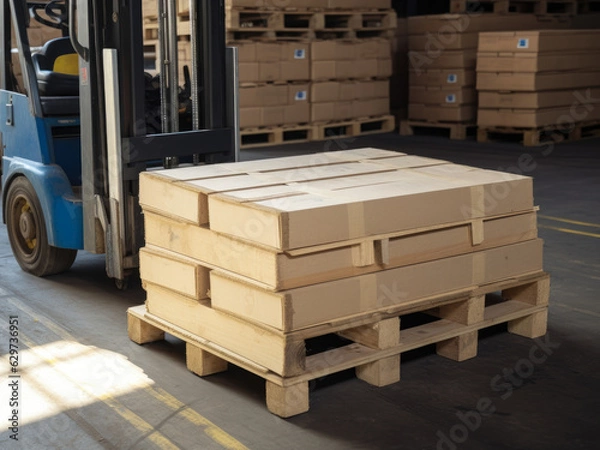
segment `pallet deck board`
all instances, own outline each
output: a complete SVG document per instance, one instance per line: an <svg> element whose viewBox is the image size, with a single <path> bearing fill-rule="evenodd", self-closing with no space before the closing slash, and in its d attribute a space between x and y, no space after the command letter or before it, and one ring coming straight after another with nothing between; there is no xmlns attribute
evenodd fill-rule
<svg viewBox="0 0 600 450"><path fill-rule="evenodd" d="M539 128L492 127L479 127L477 134L477 138L478 142L485 143L500 140L505 140L512 136L521 137L523 145L527 147L533 147L569 141L574 141L591 138L595 138L600 136L600 121L577 123L573 127L565 128L559 125Z"/></svg>
<svg viewBox="0 0 600 450"><path fill-rule="evenodd" d="M404 120L400 122L400 134L404 136L413 136L418 129L420 131L429 129L444 130L448 131L450 139L455 140L463 140L467 138L470 130L474 129L478 126L473 123L428 122L412 120Z"/></svg>

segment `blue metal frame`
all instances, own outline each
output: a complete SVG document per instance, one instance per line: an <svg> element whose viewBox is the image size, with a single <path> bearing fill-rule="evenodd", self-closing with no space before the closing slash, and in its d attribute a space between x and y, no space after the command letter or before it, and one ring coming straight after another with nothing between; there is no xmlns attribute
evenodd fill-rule
<svg viewBox="0 0 600 450"><path fill-rule="evenodd" d="M81 155L79 138L75 137L69 138L57 145L51 130L61 127L79 127L80 121L78 117L54 117L44 118L33 116L28 96L0 89L0 131L4 148L2 182L3 205L4 205L10 184L16 177L25 176L33 186L40 202L45 221L49 244L56 247L74 249L83 249L83 215L81 198L74 194L72 183L81 179ZM6 221L5 210L3 206L3 221ZM67 156L72 151L72 160ZM62 165L57 164L58 159Z"/></svg>

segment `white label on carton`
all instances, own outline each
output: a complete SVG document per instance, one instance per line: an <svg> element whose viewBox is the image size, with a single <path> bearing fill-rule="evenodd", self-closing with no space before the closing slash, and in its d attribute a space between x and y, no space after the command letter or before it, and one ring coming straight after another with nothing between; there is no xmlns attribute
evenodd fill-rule
<svg viewBox="0 0 600 450"><path fill-rule="evenodd" d="M457 99L455 94L450 94L446 96L446 103L456 103Z"/></svg>
<svg viewBox="0 0 600 450"><path fill-rule="evenodd" d="M529 47L529 39L527 38L523 38L518 40L517 48L520 49L528 49Z"/></svg>
<svg viewBox="0 0 600 450"><path fill-rule="evenodd" d="M297 59L305 59L306 57L306 53L305 49L296 49L294 52L294 58Z"/></svg>
<svg viewBox="0 0 600 450"><path fill-rule="evenodd" d="M295 100L298 101L303 101L307 100L307 91L298 91L295 96Z"/></svg>
<svg viewBox="0 0 600 450"><path fill-rule="evenodd" d="M455 74L449 74L447 78L447 83L450 84L456 84L458 81L458 76Z"/></svg>

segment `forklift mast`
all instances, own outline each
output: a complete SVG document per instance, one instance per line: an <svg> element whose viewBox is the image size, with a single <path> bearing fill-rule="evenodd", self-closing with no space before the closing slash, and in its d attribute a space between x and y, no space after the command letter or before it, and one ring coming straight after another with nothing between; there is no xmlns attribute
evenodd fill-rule
<svg viewBox="0 0 600 450"><path fill-rule="evenodd" d="M161 161L168 169L187 156L197 163L215 163L235 160L237 144L235 114L228 114L228 110L235 110L232 77L226 77L235 70L233 50L225 51L225 12L223 0L190 0L190 9L192 59L191 72L194 127L188 131L181 131L178 122L179 100L177 14L177 0L158 0L161 98L161 118L163 134L146 135L144 67L141 1L98 1L79 0L70 3L71 17L77 17L77 30L72 20L70 35L73 46L80 55L81 134L83 182L82 188L85 250L97 253L107 252L107 275L118 280L124 279L128 271L138 266L138 250L143 244L143 224L138 202L138 174Z"/></svg>
<svg viewBox="0 0 600 450"><path fill-rule="evenodd" d="M11 44L6 35L11 20L16 33L24 81L31 112L42 119L44 98L39 92L26 29L34 8L63 11L66 19L63 34L69 37L72 47L79 57L79 111L81 174L81 186L73 186L73 191L81 194L82 223L83 249L93 253L106 253L106 273L122 285L130 273L139 266L138 251L144 243L143 218L138 200L140 172L156 168L172 168L182 164L206 164L236 161L239 147L237 88L237 49L225 47L225 0L189 0L192 66L186 68L184 80L180 80L180 65L178 59L177 6L182 2L175 0L157 0L159 28L158 43L159 76L154 79L159 85L160 106L158 111L149 111L147 96L148 75L144 69L144 54L142 0L54 0L47 2L27 2L19 0L5 1L0 16L4 30L0 58L9 65ZM183 108L192 119L183 124L179 120ZM151 129L147 123L150 117L157 117L159 124ZM188 94L184 105L181 97L183 83ZM6 75L2 80L2 89L9 89ZM11 181L4 174L3 181ZM4 159L13 163L15 159Z"/></svg>

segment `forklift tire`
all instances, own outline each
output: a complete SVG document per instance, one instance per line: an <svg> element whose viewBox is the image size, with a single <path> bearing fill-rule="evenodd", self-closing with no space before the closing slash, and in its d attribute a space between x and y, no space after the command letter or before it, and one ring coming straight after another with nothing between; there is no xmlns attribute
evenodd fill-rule
<svg viewBox="0 0 600 450"><path fill-rule="evenodd" d="M6 205L6 220L10 244L14 255L21 268L25 271L39 277L51 275L63 272L69 269L76 258L77 250L57 248L49 245L46 230L42 209L38 198L32 185L25 177L19 177L12 182L7 193Z"/></svg>

